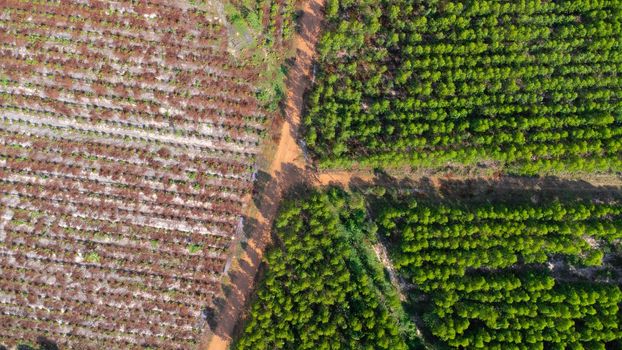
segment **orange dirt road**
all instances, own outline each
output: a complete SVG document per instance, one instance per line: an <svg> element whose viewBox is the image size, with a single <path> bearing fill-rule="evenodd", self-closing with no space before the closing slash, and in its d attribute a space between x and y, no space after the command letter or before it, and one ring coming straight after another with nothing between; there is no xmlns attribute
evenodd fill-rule
<svg viewBox="0 0 622 350"><path fill-rule="evenodd" d="M295 36L293 45L296 51L295 62L288 73L284 121L281 126L279 142L274 156L268 169L263 169L267 174L264 180L258 178L254 187L260 187L244 224L248 235L245 247L236 251L228 276L230 280L229 290L225 292L225 305L219 310L217 325L200 348L210 350L226 350L229 346L239 319L244 316L245 306L249 297L253 291L254 284L264 251L270 240L270 231L284 192L293 185L306 182L308 173L303 151L297 141L303 105L304 93L310 85L312 77L312 70L315 48L320 32L325 0L309 0L304 2L300 19L300 31Z"/></svg>

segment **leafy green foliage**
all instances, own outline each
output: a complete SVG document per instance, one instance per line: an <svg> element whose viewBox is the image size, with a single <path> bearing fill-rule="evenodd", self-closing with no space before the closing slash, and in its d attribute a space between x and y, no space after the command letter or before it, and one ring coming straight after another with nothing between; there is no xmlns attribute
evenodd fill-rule
<svg viewBox="0 0 622 350"><path fill-rule="evenodd" d="M412 340L413 334L405 334L398 324L400 303L391 285L385 281L382 270L363 241L370 237L370 225L365 222L364 208L349 208L343 194L333 191L326 194L314 194L309 199L292 202L280 213L275 225L278 243L266 256L269 268L258 292L242 337L237 344L237 349L403 349L408 348L404 339Z"/></svg>
<svg viewBox="0 0 622 350"><path fill-rule="evenodd" d="M533 174L540 172L622 170L622 109L620 72L622 68L622 1L576 1L504 0L485 1L329 0L327 6L327 28L318 48L319 69L315 87L309 98L309 111L304 121L307 143L325 167L359 164L370 166L407 164L421 166L439 166L449 161L471 164L481 160L494 160L518 173Z"/></svg>
<svg viewBox="0 0 622 350"><path fill-rule="evenodd" d="M194 254L200 252L203 248L204 247L200 244L191 244L187 246L187 249L190 254Z"/></svg>
<svg viewBox="0 0 622 350"><path fill-rule="evenodd" d="M400 273L410 280L425 297L423 316L432 334L440 341L452 348L521 349L603 349L621 338L619 305L622 301L622 293L617 286L604 283L588 282L580 278L557 278L543 263L549 263L553 257L575 267L584 267L601 264L603 255L597 247L619 240L622 236L622 205L581 203L565 204L556 202L546 205L483 205L464 208L447 205L428 205L409 201L384 210L379 219L381 230L390 234L396 243L394 262Z"/></svg>
<svg viewBox="0 0 622 350"><path fill-rule="evenodd" d="M84 257L84 261L88 263L99 263L101 259L99 255L95 252L90 252Z"/></svg>

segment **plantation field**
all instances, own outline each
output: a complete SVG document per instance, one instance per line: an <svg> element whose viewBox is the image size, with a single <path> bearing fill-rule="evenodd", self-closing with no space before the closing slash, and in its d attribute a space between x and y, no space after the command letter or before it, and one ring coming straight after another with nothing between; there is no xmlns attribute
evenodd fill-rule
<svg viewBox="0 0 622 350"><path fill-rule="evenodd" d="M620 260L622 229L622 205L616 201L558 200L542 203L521 200L489 203L417 200L376 189L367 192L367 197L331 188L325 191L286 202L275 222L273 247L266 253L266 270L243 324L243 330L233 349L314 349L319 348L378 349L617 349L622 345L621 310L622 298ZM388 261L381 245L388 247ZM379 241L377 235L389 238Z"/></svg>
<svg viewBox="0 0 622 350"><path fill-rule="evenodd" d="M622 0L325 0L66 0L4 0L0 2L0 349L270 349L502 349L622 349L622 193L619 187L622 166Z"/></svg>
<svg viewBox="0 0 622 350"><path fill-rule="evenodd" d="M250 27L263 33L265 42L264 45L275 46L281 46L286 44L293 36L295 29L295 19L294 15L296 4L299 0L235 0L231 2L239 9L241 15Z"/></svg>
<svg viewBox="0 0 622 350"><path fill-rule="evenodd" d="M227 53L227 25L221 3L201 1L40 1L8 0L0 4L0 344L32 343L42 335L65 349L189 349L196 346L205 327L204 310L211 306L228 258L229 242L240 231L242 212L251 190L255 159L268 117L256 99L256 68L242 65Z"/></svg>
<svg viewBox="0 0 622 350"><path fill-rule="evenodd" d="M307 116L304 121L307 143L322 167L356 167L397 166L438 167L451 163L471 165L481 162L521 174L572 172L622 171L622 104L621 95L622 47L622 0L601 1L566 0L554 1L408 1L330 0L326 10L326 28L318 47L318 71L314 89L309 95Z"/></svg>
<svg viewBox="0 0 622 350"><path fill-rule="evenodd" d="M431 340L442 348L529 349L618 349L622 343L622 329L620 325L622 294L620 290L621 272L619 268L620 239L622 235L622 207L619 203L557 202L545 204L484 204L464 206L445 204L428 204L411 200L403 200L384 210L378 220L381 232L389 235L393 243L392 261L400 274L413 285L408 295Z"/></svg>
<svg viewBox="0 0 622 350"><path fill-rule="evenodd" d="M275 245L266 253L267 271L259 286L249 312L242 335L233 348L238 350L291 349L420 349L420 344L413 325L404 312L396 292L386 278L371 246L375 238L375 227L366 220L364 202L361 197L352 197L334 189L325 193L316 193L285 203L275 222Z"/></svg>

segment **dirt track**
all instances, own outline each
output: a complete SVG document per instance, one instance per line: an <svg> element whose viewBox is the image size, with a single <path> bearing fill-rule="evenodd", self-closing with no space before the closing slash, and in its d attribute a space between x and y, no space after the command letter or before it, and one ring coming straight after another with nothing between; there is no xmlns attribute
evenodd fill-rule
<svg viewBox="0 0 622 350"><path fill-rule="evenodd" d="M259 172L255 187L258 188L246 218L245 227L247 239L236 254L229 272L230 283L225 292L225 299L218 313L217 323L200 348L210 350L223 350L227 349L236 331L237 322L243 314L247 299L251 295L264 250L270 239L271 226L278 209L283 193L292 186L306 181L308 172L302 149L298 143L298 128L301 118L304 94L311 81L313 59L323 17L324 0L310 0L304 2L300 24L300 30L294 39L294 47L296 51L296 60L288 72L284 119L281 126L278 146L269 167Z"/></svg>

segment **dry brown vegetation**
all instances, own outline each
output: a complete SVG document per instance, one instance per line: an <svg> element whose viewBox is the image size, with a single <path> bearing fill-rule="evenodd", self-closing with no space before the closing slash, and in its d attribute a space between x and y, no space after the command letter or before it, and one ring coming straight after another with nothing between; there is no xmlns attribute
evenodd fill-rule
<svg viewBox="0 0 622 350"><path fill-rule="evenodd" d="M0 326L0 344L13 345L43 336L68 349L132 349L136 348L189 349L198 341L205 325L205 310L220 291L219 282L226 265L230 243L239 230L243 209L250 195L255 159L267 117L255 98L256 69L235 63L226 52L226 27L215 10L205 4L191 5L189 1L43 2L8 0L0 2Z"/></svg>

